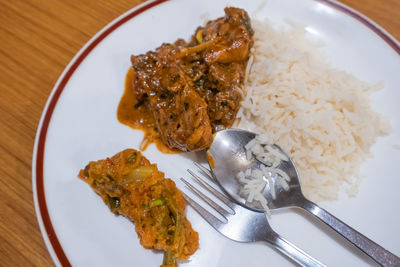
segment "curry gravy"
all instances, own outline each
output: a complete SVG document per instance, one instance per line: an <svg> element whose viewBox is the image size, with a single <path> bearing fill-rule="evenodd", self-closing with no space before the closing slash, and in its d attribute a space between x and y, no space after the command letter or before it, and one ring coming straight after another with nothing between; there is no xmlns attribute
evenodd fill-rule
<svg viewBox="0 0 400 267"><path fill-rule="evenodd" d="M119 122L128 126L134 129L140 130L144 132L144 136L142 141L140 145L140 150L145 150L150 143L155 143L159 151L170 154L180 152L177 150L173 150L167 147L162 141L156 127L155 123L154 118L151 111L148 107L148 105L139 105L135 97L133 85L134 75L134 71L132 67L130 67L126 75L125 82L125 87L124 92L119 104L117 111L117 117Z"/></svg>

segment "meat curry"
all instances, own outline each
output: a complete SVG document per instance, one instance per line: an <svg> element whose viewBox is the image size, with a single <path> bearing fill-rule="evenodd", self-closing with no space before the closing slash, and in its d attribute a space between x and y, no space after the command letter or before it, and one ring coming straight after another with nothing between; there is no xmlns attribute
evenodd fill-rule
<svg viewBox="0 0 400 267"><path fill-rule="evenodd" d="M198 249L198 233L193 230L190 223L184 215L185 207L185 201L183 196L171 179L164 178L164 174L158 170L156 165L151 163L138 151L131 149L127 149L109 158L89 163L79 174L79 178L88 183L109 207L114 214L123 215L135 223L135 228L141 243L145 248L165 251L162 267L171 267L176 266L176 260L185 260Z"/></svg>
<svg viewBox="0 0 400 267"><path fill-rule="evenodd" d="M118 109L118 119L123 123L132 127L145 130L145 136L141 149L145 148L148 143L160 140L164 145L164 149L183 151L193 151L205 149L211 145L213 133L219 130L231 127L234 121L244 94L243 87L247 63L250 55L250 50L253 44L253 31L247 13L241 9L230 7L225 9L225 16L209 22L203 27L198 27L188 43L180 38L172 44L163 44L154 51L150 51L141 55L131 56L132 67L127 76L126 83L126 88ZM158 148L162 147L158 141Z"/></svg>

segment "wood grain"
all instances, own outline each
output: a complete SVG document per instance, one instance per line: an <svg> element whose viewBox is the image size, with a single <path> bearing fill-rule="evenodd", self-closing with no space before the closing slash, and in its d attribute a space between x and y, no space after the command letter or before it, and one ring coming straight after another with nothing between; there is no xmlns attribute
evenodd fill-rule
<svg viewBox="0 0 400 267"><path fill-rule="evenodd" d="M0 266L54 266L45 246L38 227L33 204L31 176L31 165L33 145L37 126L43 108L49 94L58 77L76 52L98 31L113 19L143 1L139 0L67 0L18 0L14 1L0 0L0 167ZM400 0L341 0L346 4L365 14L384 28L399 40L400 38Z"/></svg>

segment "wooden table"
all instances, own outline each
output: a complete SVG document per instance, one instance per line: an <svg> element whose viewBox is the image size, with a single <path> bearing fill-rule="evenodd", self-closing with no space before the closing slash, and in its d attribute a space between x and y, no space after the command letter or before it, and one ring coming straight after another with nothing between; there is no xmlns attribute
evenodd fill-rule
<svg viewBox="0 0 400 267"><path fill-rule="evenodd" d="M31 177L31 164L34 139L39 119L48 96L58 77L76 52L98 31L109 22L125 11L142 2L141 0L67 0L17 0L13 1L1 0L0 5L0 201L0 266L50 266L54 265L48 253L40 233L33 204ZM341 0L346 4L365 14L384 28L399 40L400 38L400 0Z"/></svg>

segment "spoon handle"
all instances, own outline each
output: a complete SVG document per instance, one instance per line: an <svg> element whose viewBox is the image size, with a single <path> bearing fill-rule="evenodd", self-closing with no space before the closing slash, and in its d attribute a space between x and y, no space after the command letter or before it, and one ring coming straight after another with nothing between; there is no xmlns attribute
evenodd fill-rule
<svg viewBox="0 0 400 267"><path fill-rule="evenodd" d="M304 198L300 206L309 212L314 215L348 240L362 251L369 256L379 264L383 266L400 266L400 258L395 255L382 247L373 241L346 224L316 204Z"/></svg>

